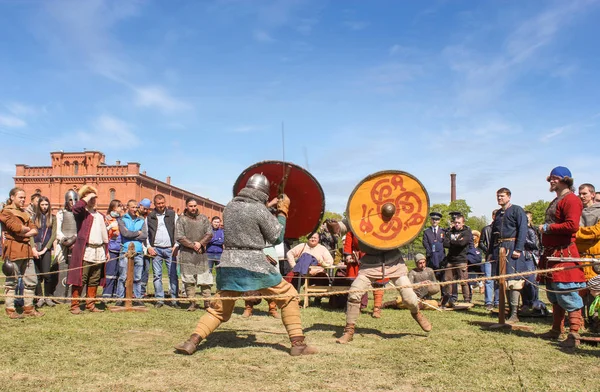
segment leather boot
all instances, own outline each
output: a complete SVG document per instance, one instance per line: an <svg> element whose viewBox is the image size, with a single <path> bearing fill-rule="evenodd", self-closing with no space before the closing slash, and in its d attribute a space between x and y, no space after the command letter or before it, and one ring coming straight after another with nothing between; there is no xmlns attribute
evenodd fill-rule
<svg viewBox="0 0 600 392"><path fill-rule="evenodd" d="M203 298L208 298L211 297L211 290L210 286L206 287L203 286L201 293ZM206 300L206 299L203 302L203 309L208 309L210 306L210 300Z"/></svg>
<svg viewBox="0 0 600 392"><path fill-rule="evenodd" d="M188 286L185 288L187 296L187 297L190 301L190 304L186 311L194 311L198 309L198 307L195 300L194 300L196 292L196 288L193 284L192 286Z"/></svg>
<svg viewBox="0 0 600 392"><path fill-rule="evenodd" d="M568 313L569 323L569 327L570 331L565 341L559 343L560 346L564 348L572 348L576 347L580 345L580 338L579 331L581 327L582 323L582 315L581 308L577 310Z"/></svg>
<svg viewBox="0 0 600 392"><path fill-rule="evenodd" d="M564 322L565 310L557 304L553 304L553 322L551 330L542 334L538 335L540 338L550 340L555 340L559 339L564 332Z"/></svg>
<svg viewBox="0 0 600 392"><path fill-rule="evenodd" d="M34 306L25 306L23 309L23 316L30 317L40 317L44 316L44 313L40 312L37 311Z"/></svg>
<svg viewBox="0 0 600 392"><path fill-rule="evenodd" d="M342 336L336 340L336 343L341 344L346 344L352 341L355 331L355 324L346 324L344 331Z"/></svg>
<svg viewBox="0 0 600 392"><path fill-rule="evenodd" d="M74 299L71 301L70 312L70 313L75 314L81 314L82 312L80 308L80 303L78 299ZM79 298L81 293L81 286L72 286L72 297L75 298Z"/></svg>
<svg viewBox="0 0 600 392"><path fill-rule="evenodd" d="M88 285L87 289L86 300L86 309L91 312L102 312L104 311L97 308L96 308L95 304L95 300L97 293L97 286L95 287L89 287Z"/></svg>
<svg viewBox="0 0 600 392"><path fill-rule="evenodd" d="M24 316L18 313L17 313L15 309L7 308L5 310L7 315L9 319L23 319L24 317Z"/></svg>
<svg viewBox="0 0 600 392"><path fill-rule="evenodd" d="M377 290L373 292L374 298L374 309L372 315L373 318L381 318L381 310L383 301L383 297L384 293L383 290Z"/></svg>
<svg viewBox="0 0 600 392"><path fill-rule="evenodd" d="M202 339L198 334L194 333L185 341L179 344L174 347L177 353L185 355L191 355L195 353L198 345Z"/></svg>
<svg viewBox="0 0 600 392"><path fill-rule="evenodd" d="M253 310L253 305L249 304L246 301L244 311L242 315L243 318L249 318L252 316Z"/></svg>
<svg viewBox="0 0 600 392"><path fill-rule="evenodd" d="M269 315L274 318L279 319L280 319L280 316L277 310L277 306L276 302L272 300L268 300L269 310Z"/></svg>
<svg viewBox="0 0 600 392"><path fill-rule="evenodd" d="M520 292L517 290L508 290L508 294L507 297L509 298L510 312L509 317L506 321L507 324L515 324L519 322L518 316L517 311L518 313L518 308L520 296Z"/></svg>
<svg viewBox="0 0 600 392"><path fill-rule="evenodd" d="M411 315L415 321L419 324L423 331L428 332L432 331L432 326L431 324L420 311L416 313L411 313Z"/></svg>
<svg viewBox="0 0 600 392"><path fill-rule="evenodd" d="M291 356L310 355L318 353L318 351L315 347L307 345L305 342L305 336L300 336L298 337L294 337L290 339L292 347L291 346L290 354Z"/></svg>
<svg viewBox="0 0 600 392"><path fill-rule="evenodd" d="M396 299L391 301L387 301L382 304L382 309L393 308L393 309L397 309L398 308Z"/></svg>

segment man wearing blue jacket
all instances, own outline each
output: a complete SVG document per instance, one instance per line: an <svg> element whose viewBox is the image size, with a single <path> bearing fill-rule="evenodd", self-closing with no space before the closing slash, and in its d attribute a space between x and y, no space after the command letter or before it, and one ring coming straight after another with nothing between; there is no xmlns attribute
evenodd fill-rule
<svg viewBox="0 0 600 392"><path fill-rule="evenodd" d="M219 216L215 216L211 219L211 223L213 232L213 236L210 242L208 243L206 252L208 260L208 264L211 274L213 270L213 266L218 266L220 262L221 257L223 250L224 236L224 232L221 226L221 220Z"/></svg>
<svg viewBox="0 0 600 392"><path fill-rule="evenodd" d="M127 269L128 259L124 256L128 250L129 244L133 243L135 248L133 286L133 293L135 298L142 298L141 286L143 263L143 250L142 243L147 240L148 232L145 218L138 216L138 203L133 199L128 201L127 206L127 212L119 221L119 228L122 246L121 253L121 258L119 264L119 274L117 292L117 298L124 298L125 292L125 283L127 276Z"/></svg>

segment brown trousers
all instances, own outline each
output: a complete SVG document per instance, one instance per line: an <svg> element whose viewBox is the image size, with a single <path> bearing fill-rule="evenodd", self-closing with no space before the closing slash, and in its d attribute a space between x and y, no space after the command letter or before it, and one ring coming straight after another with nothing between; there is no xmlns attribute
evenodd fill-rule
<svg viewBox="0 0 600 392"><path fill-rule="evenodd" d="M284 280L272 287L257 290L262 295L278 295L287 296L284 298L274 298L277 307L281 310L282 320L290 338L299 337L304 336L302 329L297 295L299 294L292 285ZM227 300L228 297L239 297L243 295L243 292L231 291L218 291L215 296L216 297L211 303L211 307L207 309L207 313L201 317L194 333L198 334L203 340L209 335L223 322L227 322L230 318L233 312L235 304L235 300Z"/></svg>
<svg viewBox="0 0 600 392"><path fill-rule="evenodd" d="M457 267L460 268L455 268L444 271L444 281L460 280L464 280L468 279L467 264L448 264L448 268ZM443 292L445 296L449 298L454 295L458 296L457 289L457 284L444 286ZM466 300L470 299L470 291L467 283L461 283L461 289L464 299Z"/></svg>

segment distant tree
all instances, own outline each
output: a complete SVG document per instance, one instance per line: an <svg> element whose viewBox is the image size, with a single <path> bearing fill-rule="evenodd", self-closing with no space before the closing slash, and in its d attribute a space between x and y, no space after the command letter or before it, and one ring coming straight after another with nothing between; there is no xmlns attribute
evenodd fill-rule
<svg viewBox="0 0 600 392"><path fill-rule="evenodd" d="M475 217L477 216L471 216L473 217L469 217L466 221L466 225L470 227L472 230L476 230L480 232L488 224L487 220L485 216Z"/></svg>
<svg viewBox="0 0 600 392"><path fill-rule="evenodd" d="M550 202L542 200L538 200L527 205L523 207L526 211L530 211L532 214L532 220L534 225L539 225L544 223L545 219L545 213L548 206Z"/></svg>
<svg viewBox="0 0 600 392"><path fill-rule="evenodd" d="M344 216L342 214L334 212L329 211L325 211L319 227L317 231L326 219L341 220L342 220ZM299 241L303 243L307 242L308 239L307 236L303 236L299 238ZM307 235L309 234L308 232Z"/></svg>

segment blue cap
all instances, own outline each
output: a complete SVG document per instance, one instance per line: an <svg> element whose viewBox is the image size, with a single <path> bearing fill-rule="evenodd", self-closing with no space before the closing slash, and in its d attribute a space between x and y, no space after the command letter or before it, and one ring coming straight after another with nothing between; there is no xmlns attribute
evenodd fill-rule
<svg viewBox="0 0 600 392"><path fill-rule="evenodd" d="M148 198L144 198L139 202L138 206L142 206L148 209L151 207L151 202Z"/></svg>
<svg viewBox="0 0 600 392"><path fill-rule="evenodd" d="M565 167L562 166L558 166L551 170L550 176L556 176L562 178L567 177L572 178L572 175L569 169Z"/></svg>

